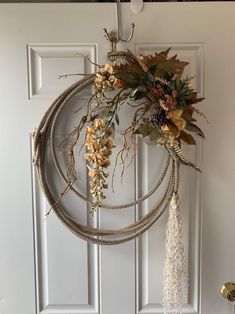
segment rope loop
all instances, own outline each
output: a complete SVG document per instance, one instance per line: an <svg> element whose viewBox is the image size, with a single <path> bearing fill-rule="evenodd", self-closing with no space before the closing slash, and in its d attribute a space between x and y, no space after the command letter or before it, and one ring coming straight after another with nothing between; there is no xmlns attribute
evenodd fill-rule
<svg viewBox="0 0 235 314"><path fill-rule="evenodd" d="M90 200L79 192L73 185L74 181L62 170L56 155L55 134L55 130L60 117L63 110L71 99L80 92L94 83L95 75L91 74L69 87L56 98L45 113L33 135L33 162L36 168L39 182L42 189L52 209L61 222L73 233L77 236L91 243L106 245L113 245L126 242L136 238L150 228L159 218L167 207L171 199L173 194L178 188L178 164L168 151L168 157L158 180L150 191L145 195L133 201L126 204L116 205L102 204L101 208L112 209L123 209L136 206L151 196L158 188L166 178L167 173L169 173L167 186L162 196L155 207L142 217L136 221L126 226L119 229L110 229L94 228L81 224L67 213L62 207L59 199L69 191L73 192L82 200L90 204ZM49 147L51 155L56 169L60 177L66 183L66 188L57 199L53 194L53 189L49 183L46 168L46 153ZM67 154L73 155L72 149ZM87 121L81 121L84 123Z"/></svg>

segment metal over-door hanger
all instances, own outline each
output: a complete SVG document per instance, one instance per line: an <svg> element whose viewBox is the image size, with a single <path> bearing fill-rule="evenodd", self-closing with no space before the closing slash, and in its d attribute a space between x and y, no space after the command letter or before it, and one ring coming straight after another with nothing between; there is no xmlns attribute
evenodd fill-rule
<svg viewBox="0 0 235 314"><path fill-rule="evenodd" d="M126 42L130 42L133 37L134 33L135 24L133 23L131 23L131 28L129 37L126 39L122 38L121 33L121 15L120 4L120 0L117 0L116 2L116 6L117 26L117 31L116 33L112 31L109 34L106 28L104 28L104 31L106 35L108 40L112 43L112 51L116 51L116 45L119 41ZM131 9L136 14L141 12L143 8L143 0L131 0L131 5L130 3Z"/></svg>

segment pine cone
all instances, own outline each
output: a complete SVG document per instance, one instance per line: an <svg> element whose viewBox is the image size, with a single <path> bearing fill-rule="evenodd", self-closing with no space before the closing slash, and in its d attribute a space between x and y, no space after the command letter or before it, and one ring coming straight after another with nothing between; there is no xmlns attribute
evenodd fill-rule
<svg viewBox="0 0 235 314"><path fill-rule="evenodd" d="M165 124L166 124L167 120L166 115L164 110L160 109L159 109L150 117L150 121L153 126L161 126Z"/></svg>

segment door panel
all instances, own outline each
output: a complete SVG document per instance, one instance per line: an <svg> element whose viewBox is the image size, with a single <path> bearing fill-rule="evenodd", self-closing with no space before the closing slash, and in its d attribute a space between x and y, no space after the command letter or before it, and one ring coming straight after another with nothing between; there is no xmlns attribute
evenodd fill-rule
<svg viewBox="0 0 235 314"><path fill-rule="evenodd" d="M0 126L2 134L1 191L0 252L0 314L20 314L47 313L53 314L92 313L109 314L162 313L162 289L166 212L151 230L136 241L113 247L99 247L85 243L67 231L52 213L46 216L49 208L39 188L31 162L31 134L47 107L56 95L76 80L77 76L58 79L59 75L74 73L92 73L96 68L80 56L86 54L92 61L104 64L109 44L104 38L102 28L107 27L109 31L115 27L115 4L0 4L0 11L0 105ZM138 53L150 53L170 47L182 59L190 62L187 75L195 75L193 83L198 92L206 97L201 109L209 118L210 124L200 121L207 137L205 143L198 142L197 149L184 147L185 154L203 166L203 176L182 166L180 191L183 214L184 239L189 276L188 299L184 312L207 314L231 313L231 306L219 297L219 285L224 282L234 280L233 262L235 255L233 244L235 219L233 189L235 174L233 167L234 102L233 98L235 65L233 61L235 46L233 38L235 3L147 3L139 16L132 13L128 4L122 4L122 19L124 35L128 34L130 23L135 21L136 27L133 41L127 45L119 44L119 50L128 48ZM116 193L107 195L110 203L125 202L145 193L150 189L159 173L165 158L165 152L139 139L137 158L128 169L122 184L116 176ZM94 226L117 227L128 224L153 207L160 194L155 195L137 207L119 213L102 210L94 218L88 215L86 204L70 194L63 201L67 210L80 220ZM72 101L70 110L63 112L67 122L60 125L56 136L57 144L76 124L76 115L92 91L88 89ZM87 194L87 183L86 166L84 161L80 169L81 183L78 188ZM57 176L51 167L49 172L56 185L57 192L63 190L63 183L57 183ZM123 126L131 112L122 113ZM117 143L121 140L121 126L117 134Z"/></svg>
<svg viewBox="0 0 235 314"><path fill-rule="evenodd" d="M167 215L164 215L154 227L140 238L137 242L138 253L137 256L137 308L140 313L162 313L163 283L163 274L162 270L164 266L165 250L164 246L165 240L165 228L167 220ZM200 199L201 197L201 176L190 169L181 167L181 179L180 190L181 204L183 212L184 244L189 281L188 294L188 303L185 307L185 312L195 313L199 313L199 295L200 283L198 275L200 272L200 245L201 211ZM202 43L168 44L159 44L136 44L136 51L140 53L154 54L155 51L160 51L172 47L171 55L177 54L181 60L189 62L185 75L191 77L195 75L192 86L203 96L203 71L204 67L203 52L204 47ZM155 171L153 171L153 167L156 163L156 153L159 159L159 153L154 145L147 145L141 141L138 155L140 160L139 171L142 178L140 187L146 194L150 186L149 186L159 174L164 161L160 159ZM183 149L189 160L195 160L197 164L202 165L202 142L198 140L196 149L183 144ZM152 208L157 197L145 203L142 210L146 212Z"/></svg>

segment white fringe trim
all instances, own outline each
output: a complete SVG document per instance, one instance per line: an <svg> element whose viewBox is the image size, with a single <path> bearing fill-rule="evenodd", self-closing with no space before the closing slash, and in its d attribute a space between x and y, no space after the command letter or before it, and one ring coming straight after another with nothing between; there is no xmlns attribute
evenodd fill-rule
<svg viewBox="0 0 235 314"><path fill-rule="evenodd" d="M164 268L164 295L163 299L164 313L167 314L171 313L176 314L182 313L182 306L186 303L187 289L187 274L185 261L184 254L183 237L182 230L182 222L180 214L179 198L178 194L174 193L170 203L169 210L169 216L166 228L166 258Z"/></svg>

